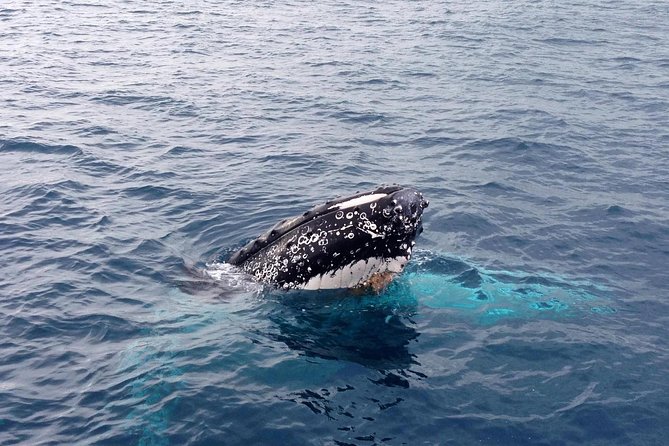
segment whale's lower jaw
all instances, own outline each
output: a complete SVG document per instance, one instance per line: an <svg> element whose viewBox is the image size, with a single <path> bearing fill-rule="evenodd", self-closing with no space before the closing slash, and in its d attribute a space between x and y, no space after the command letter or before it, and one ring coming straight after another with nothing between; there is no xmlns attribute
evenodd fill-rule
<svg viewBox="0 0 669 446"><path fill-rule="evenodd" d="M330 289L353 288L363 287L370 284L370 280L379 275L387 274L392 275L401 273L409 259L408 255L390 258L377 257L360 260L334 270L312 277L305 283L285 283L283 288L290 289L316 290L323 289Z"/></svg>

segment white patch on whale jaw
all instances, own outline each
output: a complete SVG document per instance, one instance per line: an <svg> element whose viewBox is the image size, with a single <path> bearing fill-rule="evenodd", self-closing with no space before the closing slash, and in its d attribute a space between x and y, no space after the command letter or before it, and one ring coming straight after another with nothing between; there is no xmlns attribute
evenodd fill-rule
<svg viewBox="0 0 669 446"><path fill-rule="evenodd" d="M388 194L383 193L374 194L366 195L348 200L341 203L336 204L328 208L329 210L336 209L341 210L365 204L376 201L388 195Z"/></svg>
<svg viewBox="0 0 669 446"><path fill-rule="evenodd" d="M326 272L326 273L312 277L305 284L296 284L293 288L308 290L331 289L354 288L362 285L369 280L372 275L379 273L401 273L410 258L406 256L399 256L391 258L376 257L357 261L338 269Z"/></svg>

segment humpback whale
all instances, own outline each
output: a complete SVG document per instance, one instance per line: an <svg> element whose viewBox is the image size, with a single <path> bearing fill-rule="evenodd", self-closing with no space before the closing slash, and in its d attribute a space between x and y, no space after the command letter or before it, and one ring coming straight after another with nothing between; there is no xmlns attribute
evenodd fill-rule
<svg viewBox="0 0 669 446"><path fill-rule="evenodd" d="M399 186L383 186L374 190L332 200L311 209L299 216L281 221L272 228L237 251L228 259L228 263L235 265L261 282L286 289L301 289L308 290L370 287L379 292L396 274L401 273L411 256L415 238L422 230L422 213L429 203L419 191Z"/></svg>

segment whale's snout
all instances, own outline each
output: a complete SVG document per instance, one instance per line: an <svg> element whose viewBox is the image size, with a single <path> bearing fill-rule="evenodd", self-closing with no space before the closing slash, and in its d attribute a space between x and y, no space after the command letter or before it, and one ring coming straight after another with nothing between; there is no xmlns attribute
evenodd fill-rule
<svg viewBox="0 0 669 446"><path fill-rule="evenodd" d="M414 189L408 188L402 188L388 196L385 201L385 206L382 212L383 216L391 220L393 225L407 233L418 233L422 232L422 218L423 210L428 207L429 203L422 194Z"/></svg>

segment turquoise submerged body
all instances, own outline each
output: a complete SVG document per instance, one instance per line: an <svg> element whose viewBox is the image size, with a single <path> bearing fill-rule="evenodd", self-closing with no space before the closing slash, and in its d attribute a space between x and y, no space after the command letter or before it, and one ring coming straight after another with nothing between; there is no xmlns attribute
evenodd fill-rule
<svg viewBox="0 0 669 446"><path fill-rule="evenodd" d="M313 208L300 216L283 221L232 255L228 262L238 266L261 282L287 289L322 289L353 288L369 284L375 280L387 281L402 270L411 257L415 237L422 231L422 211L429 205L421 193L413 189L396 186L389 186L335 200Z"/></svg>

